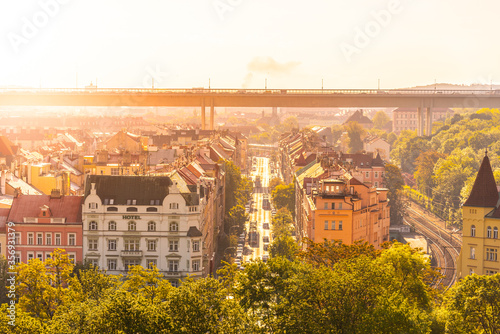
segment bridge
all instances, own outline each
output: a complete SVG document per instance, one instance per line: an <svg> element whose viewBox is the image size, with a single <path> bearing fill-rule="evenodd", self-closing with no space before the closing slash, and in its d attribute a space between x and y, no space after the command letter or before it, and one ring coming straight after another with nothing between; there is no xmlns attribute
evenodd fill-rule
<svg viewBox="0 0 500 334"><path fill-rule="evenodd" d="M489 108L500 107L500 90L443 90L393 89L389 90L373 89L337 89L333 90L327 89L209 89L199 88L177 89L167 89L103 88L90 87L79 89L75 88L49 89L0 89L0 106L138 106L201 107L201 117L202 129L206 129L206 107L210 107L209 129L214 129L214 107L273 107L273 112L279 107L307 108L356 107L374 108L393 107L409 107L418 109L417 120L419 136L424 134L423 113L425 109L427 119L431 119L432 108L476 108L485 107ZM427 122L425 133L431 134L431 122Z"/></svg>

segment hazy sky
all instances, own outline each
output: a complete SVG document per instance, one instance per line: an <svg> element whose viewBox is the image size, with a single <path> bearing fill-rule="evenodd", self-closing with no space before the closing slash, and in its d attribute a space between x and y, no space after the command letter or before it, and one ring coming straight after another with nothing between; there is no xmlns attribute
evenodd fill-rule
<svg viewBox="0 0 500 334"><path fill-rule="evenodd" d="M266 77L269 88L320 88L324 78L324 88L376 88L380 78L382 88L406 87L441 82L466 84L500 82L500 50L498 20L500 1L496 0L350 0L161 0L38 0L0 0L0 85L56 87L81 87L97 80L100 87L150 87L154 76L156 87L174 88L207 87L211 77L211 88L264 88Z"/></svg>

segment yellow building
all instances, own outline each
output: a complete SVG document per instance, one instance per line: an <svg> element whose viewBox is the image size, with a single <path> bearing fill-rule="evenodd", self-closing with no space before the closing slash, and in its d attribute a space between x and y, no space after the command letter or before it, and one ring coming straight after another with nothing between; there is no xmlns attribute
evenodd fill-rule
<svg viewBox="0 0 500 334"><path fill-rule="evenodd" d="M68 195L70 194L70 183L69 172L53 172L50 163L43 163L35 165L27 165L28 171L27 175L28 177L27 182L40 191L49 196L54 189L60 190L61 194Z"/></svg>
<svg viewBox="0 0 500 334"><path fill-rule="evenodd" d="M498 205L499 195L488 156L486 155L483 160L481 165L471 192L469 197L462 207L463 213L463 243L457 266L458 274L459 278L475 273L481 275L492 275L500 272L500 264L498 255L500 246L499 232L500 228L500 205Z"/></svg>

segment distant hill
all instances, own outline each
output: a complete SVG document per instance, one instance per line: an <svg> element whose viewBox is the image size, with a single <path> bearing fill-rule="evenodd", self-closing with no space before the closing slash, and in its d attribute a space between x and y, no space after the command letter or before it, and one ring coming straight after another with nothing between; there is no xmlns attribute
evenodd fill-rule
<svg viewBox="0 0 500 334"><path fill-rule="evenodd" d="M422 86L418 86L407 88L405 89L426 89L449 90L488 90L492 89L495 90L500 89L500 85L494 85L490 86L490 84L472 84L470 85L460 84L438 83L436 84L431 84Z"/></svg>

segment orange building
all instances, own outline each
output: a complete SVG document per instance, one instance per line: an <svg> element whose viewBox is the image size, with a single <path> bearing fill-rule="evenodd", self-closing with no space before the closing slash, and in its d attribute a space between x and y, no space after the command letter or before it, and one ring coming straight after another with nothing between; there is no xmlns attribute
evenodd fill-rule
<svg viewBox="0 0 500 334"><path fill-rule="evenodd" d="M346 244L351 244L357 240L364 240L379 248L382 243L389 240L389 227L390 223L389 204L387 198L387 188L371 188L346 173L342 178L319 180L316 184L316 189L312 189L311 195L313 204L311 217L313 221L309 224L312 228L308 234L314 242L320 242L324 240L341 240Z"/></svg>

